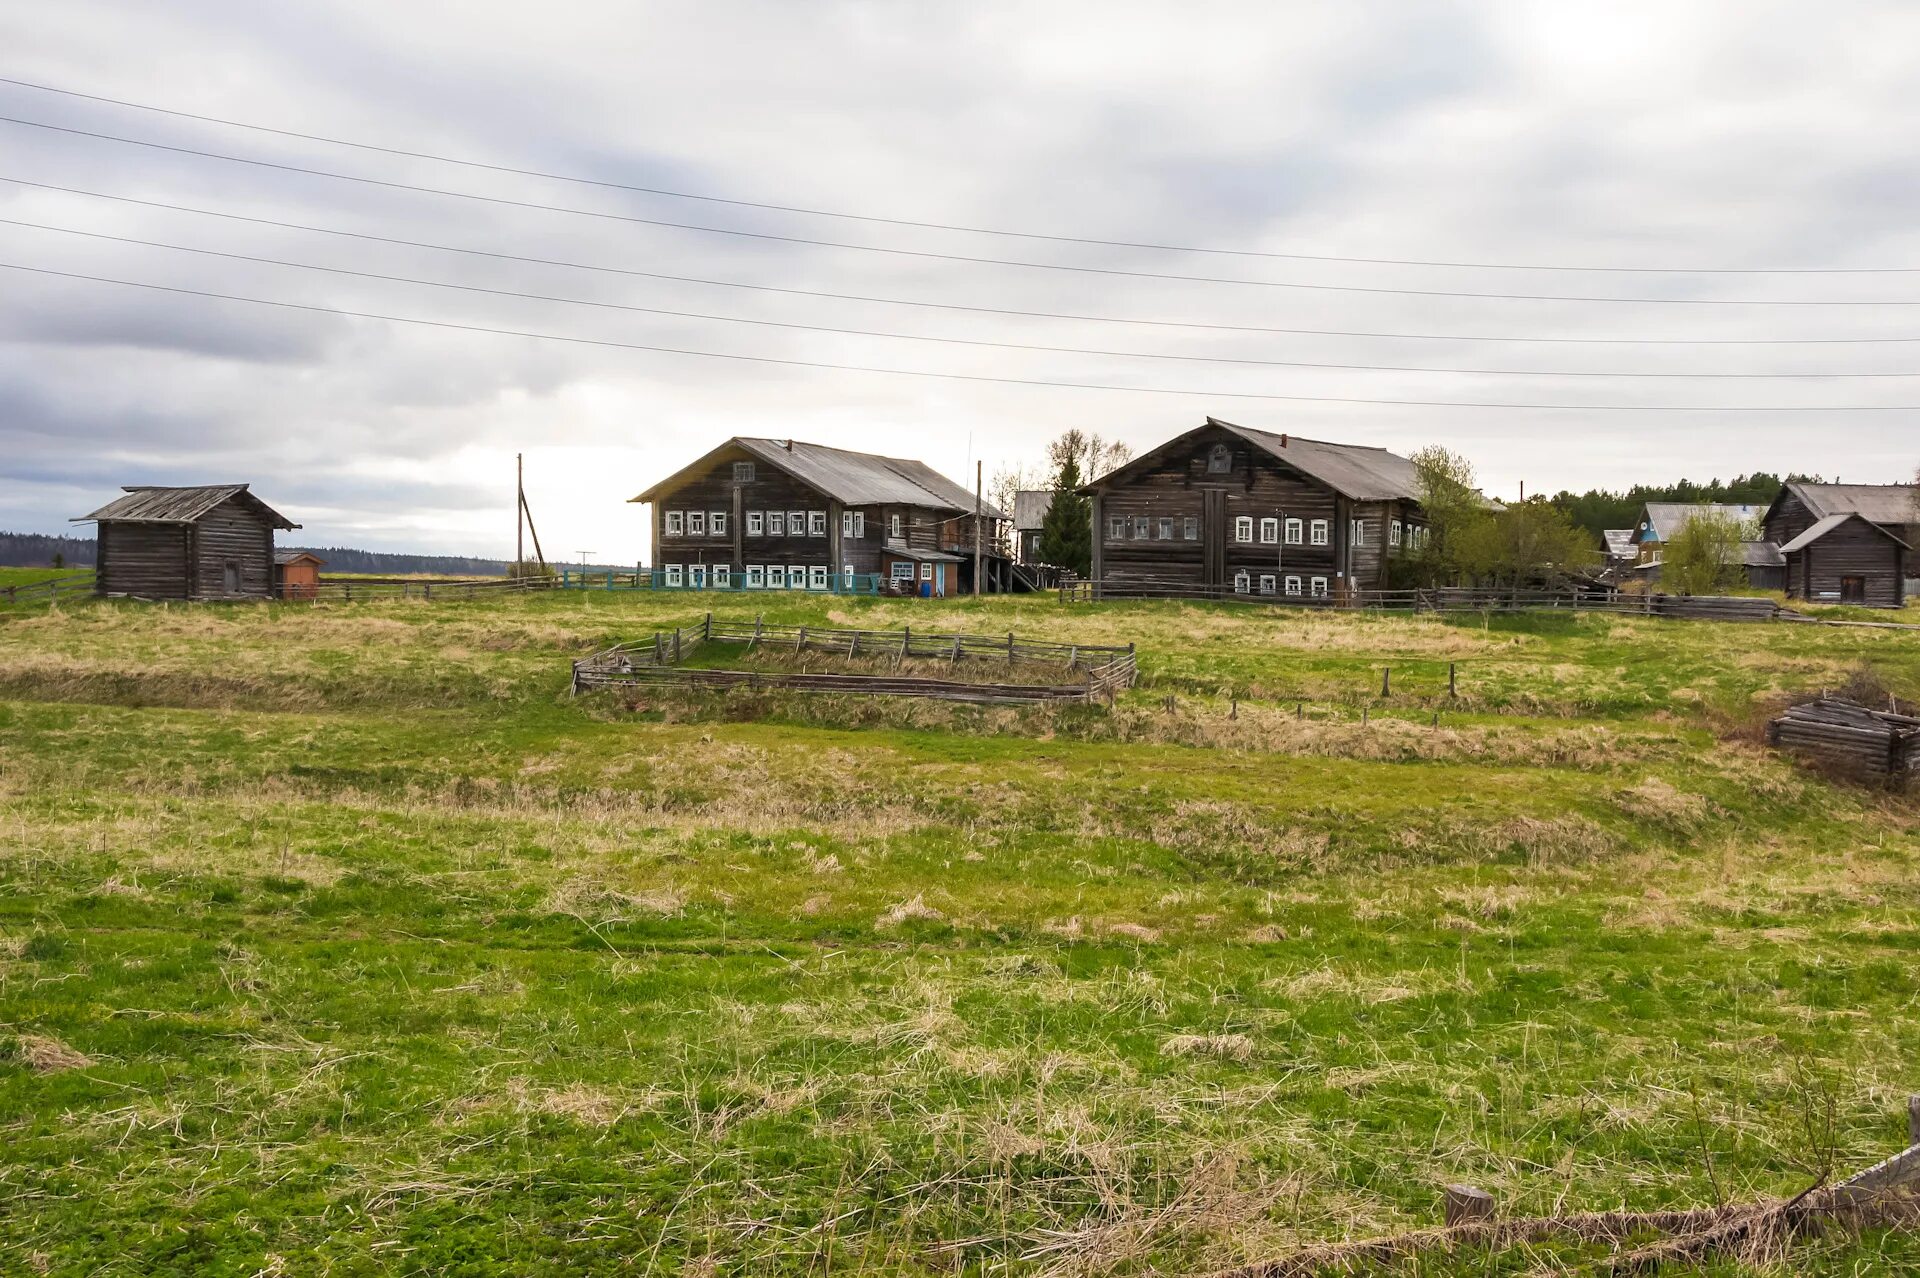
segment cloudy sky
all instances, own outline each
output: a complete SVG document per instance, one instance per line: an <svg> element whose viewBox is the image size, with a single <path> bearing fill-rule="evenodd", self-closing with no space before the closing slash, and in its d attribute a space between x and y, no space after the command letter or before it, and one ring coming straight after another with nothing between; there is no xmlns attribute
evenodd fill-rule
<svg viewBox="0 0 1920 1278"><path fill-rule="evenodd" d="M68 275L0 270L0 529L56 532L125 483L249 480L320 544L510 554L513 453L522 451L547 553L625 563L645 556L641 511L623 500L731 433L791 437L922 458L954 476L1038 461L1044 439L1074 425L1145 447L1212 414L1299 434L1409 449L1438 441L1468 455L1496 494L1796 468L1864 483L1911 476L1920 442L1919 377L1840 377L1920 369L1919 9L1905 4L1444 4L622 3L312 0L299 4L62 2L0 5L0 78L418 154L401 156L0 83L0 116L280 165L249 164L0 122L0 262ZM75 274L326 309L302 310L78 279Z"/></svg>

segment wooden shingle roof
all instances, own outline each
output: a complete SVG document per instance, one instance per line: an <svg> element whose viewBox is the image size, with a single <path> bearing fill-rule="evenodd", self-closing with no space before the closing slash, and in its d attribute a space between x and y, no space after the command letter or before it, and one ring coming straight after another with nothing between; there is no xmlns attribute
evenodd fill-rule
<svg viewBox="0 0 1920 1278"><path fill-rule="evenodd" d="M72 522L126 522L176 524L193 524L230 499L241 498L276 527L289 530L301 527L287 519L251 493L247 484L183 486L132 485L123 487L125 495Z"/></svg>

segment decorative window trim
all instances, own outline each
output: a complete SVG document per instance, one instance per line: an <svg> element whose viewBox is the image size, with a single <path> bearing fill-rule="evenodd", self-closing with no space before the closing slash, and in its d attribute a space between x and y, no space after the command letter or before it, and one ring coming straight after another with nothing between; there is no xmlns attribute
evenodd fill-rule
<svg viewBox="0 0 1920 1278"><path fill-rule="evenodd" d="M712 572L712 581L715 588L720 589L730 589L732 584L731 577L731 568L729 564L722 563L714 566Z"/></svg>
<svg viewBox="0 0 1920 1278"><path fill-rule="evenodd" d="M686 512L686 528L688 536L699 537L706 535L706 512L697 510Z"/></svg>
<svg viewBox="0 0 1920 1278"><path fill-rule="evenodd" d="M827 533L827 512L822 510L808 511L808 536L825 537Z"/></svg>
<svg viewBox="0 0 1920 1278"><path fill-rule="evenodd" d="M1151 518L1144 515L1135 515L1133 519L1133 540L1147 540L1151 538Z"/></svg>
<svg viewBox="0 0 1920 1278"><path fill-rule="evenodd" d="M799 537L805 535L806 521L806 511L788 511L787 516L788 535L792 537Z"/></svg>
<svg viewBox="0 0 1920 1278"><path fill-rule="evenodd" d="M707 566L703 564L688 565L687 572L689 586L694 589L703 589L707 588L709 577Z"/></svg>
<svg viewBox="0 0 1920 1278"><path fill-rule="evenodd" d="M853 563L842 563L842 575L844 579L843 585L848 588L852 588L856 574Z"/></svg>
<svg viewBox="0 0 1920 1278"><path fill-rule="evenodd" d="M1112 516L1109 521L1109 541L1119 541L1125 539L1127 530L1127 518L1123 516Z"/></svg>
<svg viewBox="0 0 1920 1278"><path fill-rule="evenodd" d="M1169 541L1174 540L1174 521L1172 517L1159 517L1158 522L1158 540Z"/></svg>
<svg viewBox="0 0 1920 1278"><path fill-rule="evenodd" d="M745 570L746 576L746 586L750 589L763 589L766 584L765 568L761 565L748 565Z"/></svg>
<svg viewBox="0 0 1920 1278"><path fill-rule="evenodd" d="M684 526L684 516L682 511L667 511L664 516L664 536L678 536L683 534Z"/></svg>
<svg viewBox="0 0 1920 1278"><path fill-rule="evenodd" d="M1389 543L1392 548L1400 548L1403 544L1403 522L1394 518L1389 524Z"/></svg>
<svg viewBox="0 0 1920 1278"><path fill-rule="evenodd" d="M1365 542L1365 530L1366 524L1363 518L1356 517L1350 520L1350 544L1356 547L1364 546Z"/></svg>
<svg viewBox="0 0 1920 1278"><path fill-rule="evenodd" d="M1262 574L1259 578L1259 594L1269 596L1276 594L1277 579L1275 574Z"/></svg>
<svg viewBox="0 0 1920 1278"><path fill-rule="evenodd" d="M1212 446L1208 454L1206 464L1206 472L1210 475L1230 474L1232 469L1232 451L1224 442Z"/></svg>
<svg viewBox="0 0 1920 1278"><path fill-rule="evenodd" d="M773 564L765 567L765 586L770 589L784 589L786 585L786 571L784 565Z"/></svg>
<svg viewBox="0 0 1920 1278"><path fill-rule="evenodd" d="M842 539L854 537L854 512L850 510L842 510Z"/></svg>
<svg viewBox="0 0 1920 1278"><path fill-rule="evenodd" d="M756 510L746 512L746 532L748 536L758 537L764 535L765 520L763 512Z"/></svg>
<svg viewBox="0 0 1920 1278"><path fill-rule="evenodd" d="M1279 521L1277 517L1265 517L1259 520L1259 543L1270 545L1278 543L1279 535Z"/></svg>
<svg viewBox="0 0 1920 1278"><path fill-rule="evenodd" d="M1236 594L1246 594L1250 592L1250 575L1244 568L1236 572L1233 579L1233 589Z"/></svg>
<svg viewBox="0 0 1920 1278"><path fill-rule="evenodd" d="M787 573L788 589L801 590L806 589L807 577L807 569L805 565L789 565Z"/></svg>
<svg viewBox="0 0 1920 1278"><path fill-rule="evenodd" d="M1234 540L1239 543L1251 543L1254 538L1254 519L1249 516L1236 516L1234 522Z"/></svg>
<svg viewBox="0 0 1920 1278"><path fill-rule="evenodd" d="M895 540L900 540L903 536L903 519L901 513L895 512L889 516L889 537Z"/></svg>
<svg viewBox="0 0 1920 1278"><path fill-rule="evenodd" d="M1325 546L1329 544L1330 534L1329 520L1325 519L1313 519L1309 526L1310 544L1314 546Z"/></svg>
<svg viewBox="0 0 1920 1278"><path fill-rule="evenodd" d="M930 582L933 580L933 564L927 561L923 561L918 564L919 570L918 576L920 580Z"/></svg>
<svg viewBox="0 0 1920 1278"><path fill-rule="evenodd" d="M1284 577L1284 593L1288 596L1299 597L1302 593L1302 578L1298 575L1289 574Z"/></svg>
<svg viewBox="0 0 1920 1278"><path fill-rule="evenodd" d="M709 527L711 535L718 537L727 535L728 519L728 513L724 511L714 511L709 513Z"/></svg>
<svg viewBox="0 0 1920 1278"><path fill-rule="evenodd" d="M1188 515L1184 517L1183 539L1189 541L1198 540L1199 530L1199 520L1197 516Z"/></svg>
<svg viewBox="0 0 1920 1278"><path fill-rule="evenodd" d="M1286 518L1285 523L1285 544L1298 546L1304 543L1304 524L1300 518Z"/></svg>
<svg viewBox="0 0 1920 1278"><path fill-rule="evenodd" d="M1313 576L1310 580L1310 591L1311 597L1320 598L1325 598L1329 596L1328 579L1323 576Z"/></svg>
<svg viewBox="0 0 1920 1278"><path fill-rule="evenodd" d="M785 512L777 510L766 512L767 535L777 537L786 536L786 519Z"/></svg>
<svg viewBox="0 0 1920 1278"><path fill-rule="evenodd" d="M912 562L904 560L895 560L890 567L890 578L893 582L912 581L914 574L914 566Z"/></svg>
<svg viewBox="0 0 1920 1278"><path fill-rule="evenodd" d="M828 568L824 565L814 565L809 568L808 575L808 588L812 590L826 590L828 586Z"/></svg>
<svg viewBox="0 0 1920 1278"><path fill-rule="evenodd" d="M864 511L854 511L853 516L854 537L858 540L866 538Z"/></svg>
<svg viewBox="0 0 1920 1278"><path fill-rule="evenodd" d="M666 564L664 578L666 586L673 588L679 588L684 584L682 564Z"/></svg>
<svg viewBox="0 0 1920 1278"><path fill-rule="evenodd" d="M755 482L755 466L753 461L734 461L732 465L732 472L733 482L738 484Z"/></svg>

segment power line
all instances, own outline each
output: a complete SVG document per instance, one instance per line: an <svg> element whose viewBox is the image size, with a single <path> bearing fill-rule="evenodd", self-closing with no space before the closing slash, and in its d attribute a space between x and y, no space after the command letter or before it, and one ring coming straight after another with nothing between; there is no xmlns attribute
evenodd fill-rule
<svg viewBox="0 0 1920 1278"><path fill-rule="evenodd" d="M1147 394L1294 402L1447 408L1549 410L1592 412L1728 412L1751 413L1796 412L1920 412L1920 404L1886 405L1666 405L1537 403L1318 396L1092 383L856 365L589 338L344 309L178 287L2 262L0 269L306 312L407 324L456 331L525 338L562 343L810 369L870 373L969 382Z"/></svg>
<svg viewBox="0 0 1920 1278"><path fill-rule="evenodd" d="M2 123L209 159L389 189L474 201L493 205L731 237L947 262L1163 281L1359 294L1607 304L1832 307L1920 306L1920 300L1889 299L1743 299L1597 296L1397 288L1249 279L1134 270L916 250L671 221L441 188L235 155L0 115Z"/></svg>
<svg viewBox="0 0 1920 1278"><path fill-rule="evenodd" d="M1908 274L1920 272L1920 268L1756 268L1563 265L1370 257L1225 248L1097 238L909 219L727 197L585 177L578 175L458 158L445 155L292 130L77 91L19 79L0 77L0 83L52 94L305 141L318 142L398 157L426 160L480 170L675 199L908 228L959 232L1055 243L1268 259L1356 264L1501 270L1647 274Z"/></svg>
<svg viewBox="0 0 1920 1278"><path fill-rule="evenodd" d="M427 242L120 195L36 181L0 174L0 181L41 190L282 229L515 262L639 278L811 298L1014 317L1226 332L1403 340L1590 345L1756 346L1909 344L1920 342L1920 335L1842 338L1722 338L1574 337L1538 335L1450 334L1341 330L1216 323L1018 309L792 288L680 275Z"/></svg>
<svg viewBox="0 0 1920 1278"><path fill-rule="evenodd" d="M625 312L820 333L1056 354L1214 364L1350 371L1374 371L1482 376L1735 380L1765 379L1769 380L1888 379L1920 376L1920 371L1856 372L1779 372L1741 373L1670 371L1551 370L1412 366L1216 356L1074 347L906 333L743 317L518 291L210 249L0 217L0 224L244 262L307 270L362 279Z"/></svg>

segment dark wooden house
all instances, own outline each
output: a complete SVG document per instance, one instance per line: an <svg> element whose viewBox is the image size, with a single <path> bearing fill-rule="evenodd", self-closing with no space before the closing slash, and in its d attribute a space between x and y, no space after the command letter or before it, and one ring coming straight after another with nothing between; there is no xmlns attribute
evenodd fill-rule
<svg viewBox="0 0 1920 1278"><path fill-rule="evenodd" d="M656 585L669 588L865 591L876 587L914 593L955 594L972 591L976 496L919 461L884 457L790 440L735 437L630 500L651 505ZM982 501L979 532L985 590L1013 589L1015 570L1001 536L1002 511Z"/></svg>
<svg viewBox="0 0 1920 1278"><path fill-rule="evenodd" d="M1421 545L1427 533L1416 469L1411 460L1374 447L1332 443L1247 428L1209 417L1204 424L1160 445L1083 488L1093 498L1093 578L1105 587L1329 598L1352 590L1384 588L1395 557Z"/></svg>
<svg viewBox="0 0 1920 1278"><path fill-rule="evenodd" d="M1789 595L1814 601L1854 602L1887 607L1900 607L1908 596L1907 579L1915 570L1910 552L1920 534L1920 505L1914 485L1853 485L1789 482L1766 511L1763 519L1767 538L1779 546L1786 563L1785 588Z"/></svg>
<svg viewBox="0 0 1920 1278"><path fill-rule="evenodd" d="M96 592L105 595L192 600L270 597L274 586L274 530L299 528L251 493L245 483L186 487L128 486L121 497L74 522L97 522Z"/></svg>
<svg viewBox="0 0 1920 1278"><path fill-rule="evenodd" d="M1039 545L1044 523L1052 505L1053 491L1049 489L1037 490L1018 490L1014 496L1013 524L1017 559L1023 565L1036 565L1041 562Z"/></svg>

